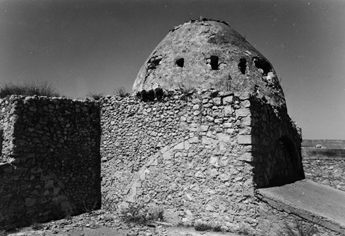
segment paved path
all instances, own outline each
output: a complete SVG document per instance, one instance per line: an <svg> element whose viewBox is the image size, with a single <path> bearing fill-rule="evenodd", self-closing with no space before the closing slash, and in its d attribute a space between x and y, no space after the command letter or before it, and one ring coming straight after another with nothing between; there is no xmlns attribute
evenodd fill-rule
<svg viewBox="0 0 345 236"><path fill-rule="evenodd" d="M272 206L292 212L296 213L314 222L341 233L345 233L345 192L308 180L304 180L278 187L267 188L258 190L260 195L261 195L262 199L268 201Z"/></svg>

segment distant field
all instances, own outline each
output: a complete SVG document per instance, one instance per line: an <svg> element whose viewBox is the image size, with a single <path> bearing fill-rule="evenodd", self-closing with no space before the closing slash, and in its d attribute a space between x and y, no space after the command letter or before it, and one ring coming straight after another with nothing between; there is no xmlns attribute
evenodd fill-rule
<svg viewBox="0 0 345 236"><path fill-rule="evenodd" d="M325 148L330 149L344 149L345 147L345 140L339 140L321 139L307 139L302 141L302 147L316 147L316 145L320 145Z"/></svg>

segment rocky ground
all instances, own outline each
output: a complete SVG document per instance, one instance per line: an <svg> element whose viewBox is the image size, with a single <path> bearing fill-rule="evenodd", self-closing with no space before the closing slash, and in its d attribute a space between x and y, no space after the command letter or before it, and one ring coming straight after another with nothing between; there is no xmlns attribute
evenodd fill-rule
<svg viewBox="0 0 345 236"><path fill-rule="evenodd" d="M219 235L233 236L237 236L238 234L207 231L197 231L193 228L173 227L163 222L156 222L144 224L128 223L124 222L120 217L112 213L102 210L84 214L46 223L34 224L32 226L18 229L8 232L0 232L0 236L6 235L11 236L111 236L115 235L118 236L182 236L215 236Z"/></svg>

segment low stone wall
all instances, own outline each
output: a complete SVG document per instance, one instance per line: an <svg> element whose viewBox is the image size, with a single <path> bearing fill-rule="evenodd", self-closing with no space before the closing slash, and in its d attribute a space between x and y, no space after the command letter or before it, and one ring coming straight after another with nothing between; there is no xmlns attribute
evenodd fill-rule
<svg viewBox="0 0 345 236"><path fill-rule="evenodd" d="M87 101L80 101L62 98L56 98L11 96L0 100L0 123L3 128L3 137L0 170L0 226L4 227L17 226L59 218L66 215L79 213L94 208L100 207L100 162L99 143L100 139L99 108L98 103Z"/></svg>
<svg viewBox="0 0 345 236"><path fill-rule="evenodd" d="M345 191L345 161L344 150L340 149L326 149L306 148L302 148L303 160L303 164L306 178L322 184L324 184L340 190Z"/></svg>

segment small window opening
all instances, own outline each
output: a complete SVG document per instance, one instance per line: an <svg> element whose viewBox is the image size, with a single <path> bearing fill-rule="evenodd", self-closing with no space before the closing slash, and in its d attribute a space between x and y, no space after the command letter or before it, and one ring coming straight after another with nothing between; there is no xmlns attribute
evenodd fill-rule
<svg viewBox="0 0 345 236"><path fill-rule="evenodd" d="M141 93L141 97L142 101L146 102L150 101L154 101L154 99L155 95L153 90L145 91L147 90L142 90Z"/></svg>
<svg viewBox="0 0 345 236"><path fill-rule="evenodd" d="M241 58L239 63L238 66L238 67L242 74L245 74L246 72L247 62L245 58Z"/></svg>
<svg viewBox="0 0 345 236"><path fill-rule="evenodd" d="M266 76L269 72L273 70L272 67L269 62L268 62L264 59L257 57L253 57L253 59L252 59L256 67L263 70L263 75L265 75Z"/></svg>
<svg viewBox="0 0 345 236"><path fill-rule="evenodd" d="M162 100L164 93L163 89L161 88L156 88L155 91L155 95L158 101Z"/></svg>
<svg viewBox="0 0 345 236"><path fill-rule="evenodd" d="M184 58L179 58L181 59L176 60L176 65L182 68L183 66L184 68Z"/></svg>
<svg viewBox="0 0 345 236"><path fill-rule="evenodd" d="M154 101L155 95L154 90L149 90L147 93L148 102L149 101Z"/></svg>
<svg viewBox="0 0 345 236"><path fill-rule="evenodd" d="M210 59L211 61L210 62L212 70L217 70L219 69L219 65L218 63L219 59L218 56L211 56Z"/></svg>
<svg viewBox="0 0 345 236"><path fill-rule="evenodd" d="M146 90L142 90L141 93L141 97L142 101L146 102L147 100L148 102L148 95Z"/></svg>

